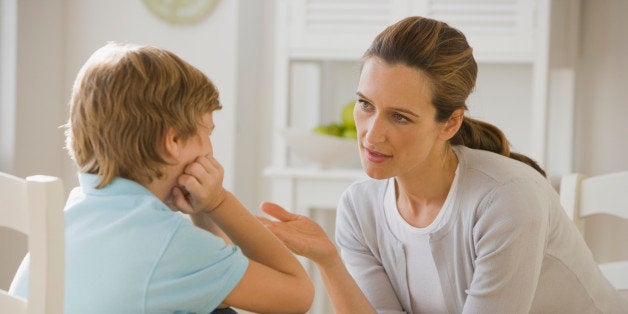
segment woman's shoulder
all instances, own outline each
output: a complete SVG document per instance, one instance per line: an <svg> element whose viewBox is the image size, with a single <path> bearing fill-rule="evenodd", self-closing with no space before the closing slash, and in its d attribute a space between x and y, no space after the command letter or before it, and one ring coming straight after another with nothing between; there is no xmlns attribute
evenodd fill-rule
<svg viewBox="0 0 628 314"><path fill-rule="evenodd" d="M501 186L513 182L527 182L535 184L548 184L548 180L530 166L522 162L493 152L460 146L454 146L454 150L459 160L461 170L468 184L477 185L481 184L482 186L489 187Z"/></svg>
<svg viewBox="0 0 628 314"><path fill-rule="evenodd" d="M530 166L522 162L491 152L463 147L455 148L461 164L462 178L461 197L465 199L465 204L473 204L475 216L490 213L502 217L509 217L515 220L536 219L547 216L548 207L558 203L558 195L547 179Z"/></svg>
<svg viewBox="0 0 628 314"><path fill-rule="evenodd" d="M536 201L538 206L528 206L529 211L541 210L544 206L540 204L549 204L557 201L558 196L556 191L547 179L530 166L522 162L491 152L463 147L454 148L460 160L461 182L460 194L467 204L475 204L480 205L477 209L482 212L481 208L487 209L507 210L517 204L524 204ZM511 203L512 206L491 206L500 202Z"/></svg>

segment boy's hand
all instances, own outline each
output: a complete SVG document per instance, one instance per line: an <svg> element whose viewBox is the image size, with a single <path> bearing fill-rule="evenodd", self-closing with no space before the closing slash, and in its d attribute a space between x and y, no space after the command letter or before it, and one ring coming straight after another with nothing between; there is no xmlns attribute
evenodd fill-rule
<svg viewBox="0 0 628 314"><path fill-rule="evenodd" d="M177 180L178 186L174 187L172 192L173 198L173 202L177 209L187 214L192 214L202 212L210 212L218 207L224 200L226 195L225 190L222 185L224 170L218 161L211 156L200 156L196 160L185 167L184 172Z"/></svg>

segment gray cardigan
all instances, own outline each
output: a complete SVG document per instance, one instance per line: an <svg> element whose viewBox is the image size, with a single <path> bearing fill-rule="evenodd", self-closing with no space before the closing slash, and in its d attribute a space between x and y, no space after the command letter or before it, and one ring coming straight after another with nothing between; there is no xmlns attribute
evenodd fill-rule
<svg viewBox="0 0 628 314"><path fill-rule="evenodd" d="M621 298L600 272L579 231L566 215L559 202L559 196L547 180L530 167L520 162L489 152L454 145L454 150L459 160L459 187L450 221L430 235L430 244L449 313L628 313L628 301ZM392 233L383 212L387 180L369 179L352 184L343 195L339 203L336 226L336 240L347 268L369 300L380 313L411 313L410 299L406 271L408 267L403 246Z"/></svg>

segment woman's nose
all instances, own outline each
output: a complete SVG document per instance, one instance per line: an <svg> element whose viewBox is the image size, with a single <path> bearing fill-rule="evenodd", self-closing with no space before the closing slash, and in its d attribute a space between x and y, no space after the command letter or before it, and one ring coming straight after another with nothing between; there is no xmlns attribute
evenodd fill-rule
<svg viewBox="0 0 628 314"><path fill-rule="evenodd" d="M375 116L369 121L366 135L366 139L368 143L374 144L384 142L386 139L386 126L384 122L379 117Z"/></svg>

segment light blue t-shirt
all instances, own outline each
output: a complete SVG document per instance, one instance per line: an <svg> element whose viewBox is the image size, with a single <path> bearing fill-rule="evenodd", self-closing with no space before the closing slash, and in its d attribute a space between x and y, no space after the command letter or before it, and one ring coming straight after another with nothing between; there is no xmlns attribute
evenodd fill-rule
<svg viewBox="0 0 628 314"><path fill-rule="evenodd" d="M104 188L96 189L99 177L91 174L79 174L80 187L73 189L67 202L65 210L66 253L65 286L65 313L209 313L219 305L241 279L248 266L248 261L239 248L227 244L220 238L193 225L188 219L173 211L146 189L134 181L118 178ZM28 287L28 255L23 262L11 286L11 293L26 298Z"/></svg>

